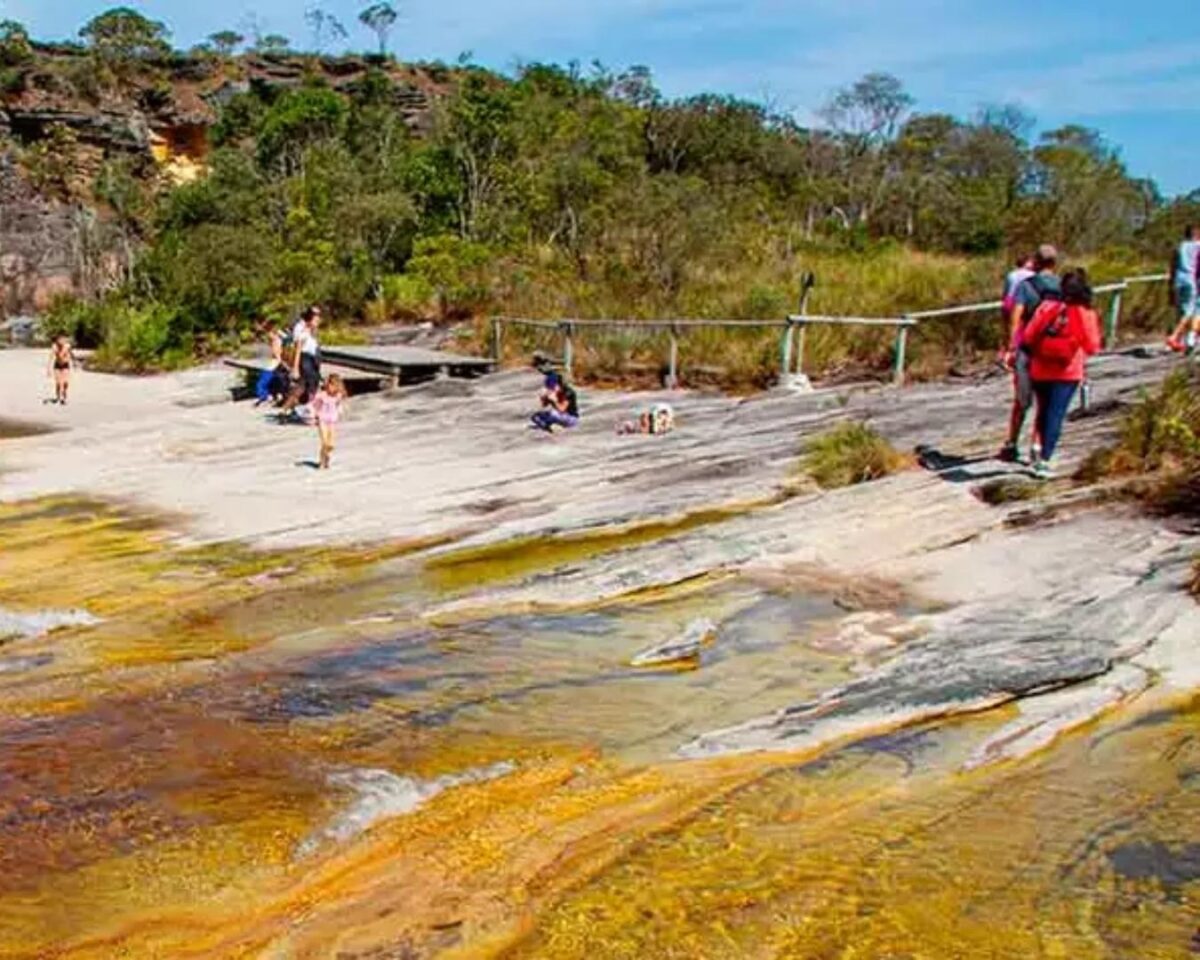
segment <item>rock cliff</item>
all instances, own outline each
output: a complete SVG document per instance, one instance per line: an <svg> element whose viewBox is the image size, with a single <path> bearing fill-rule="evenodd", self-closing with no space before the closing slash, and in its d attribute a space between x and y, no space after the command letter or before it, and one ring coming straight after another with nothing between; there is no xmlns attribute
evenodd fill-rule
<svg viewBox="0 0 1200 960"><path fill-rule="evenodd" d="M252 54L234 58L175 55L119 82L101 83L89 54L77 47L41 45L27 64L7 72L0 96L0 318L42 312L59 294L93 292L122 274L118 245L105 243L106 209L91 195L95 175L107 158L129 157L132 168L149 181L171 184L201 176L209 150L210 132L223 105L240 92L294 88L315 74L334 89L351 95L377 61L361 57L323 58ZM395 108L416 133L427 128L432 101L445 89L446 78L437 69L388 64ZM32 171L30 157L41 158L42 169Z"/></svg>

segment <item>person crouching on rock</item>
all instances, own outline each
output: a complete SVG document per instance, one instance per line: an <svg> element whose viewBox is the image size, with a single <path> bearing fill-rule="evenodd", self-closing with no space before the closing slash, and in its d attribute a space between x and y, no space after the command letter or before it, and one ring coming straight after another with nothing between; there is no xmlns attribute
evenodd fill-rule
<svg viewBox="0 0 1200 960"><path fill-rule="evenodd" d="M271 400L278 404L284 402L290 392L291 387L290 368L284 357L284 340L282 332L275 325L265 325L262 329L268 345L269 356L266 364L255 384L256 407Z"/></svg>
<svg viewBox="0 0 1200 960"><path fill-rule="evenodd" d="M318 469L328 469L336 440L336 431L347 395L347 391L341 376L331 373L312 397L311 404L320 442Z"/></svg>
<svg viewBox="0 0 1200 960"><path fill-rule="evenodd" d="M1041 441L1041 456L1033 465L1035 476L1050 480L1053 476L1051 464L1071 402L1085 375L1086 358L1099 352L1101 345L1099 318L1092 306L1092 292L1083 269L1066 273L1061 282L1062 301L1045 300L1022 332L1022 346L1028 352L1030 375L1037 404L1036 422Z"/></svg>
<svg viewBox="0 0 1200 960"><path fill-rule="evenodd" d="M570 429L578 425L580 418L576 391L565 382L559 374L552 372L547 374L544 383L544 388L540 395L542 409L532 415L531 426L552 433L555 425Z"/></svg>

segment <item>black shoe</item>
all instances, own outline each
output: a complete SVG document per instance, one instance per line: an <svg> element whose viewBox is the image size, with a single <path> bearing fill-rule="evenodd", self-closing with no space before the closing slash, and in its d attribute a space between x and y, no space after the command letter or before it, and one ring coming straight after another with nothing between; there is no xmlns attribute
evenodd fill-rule
<svg viewBox="0 0 1200 960"><path fill-rule="evenodd" d="M1015 463L1019 462L1019 451L1017 445L1011 442L1006 442L998 454L997 459L1002 462L1011 463Z"/></svg>

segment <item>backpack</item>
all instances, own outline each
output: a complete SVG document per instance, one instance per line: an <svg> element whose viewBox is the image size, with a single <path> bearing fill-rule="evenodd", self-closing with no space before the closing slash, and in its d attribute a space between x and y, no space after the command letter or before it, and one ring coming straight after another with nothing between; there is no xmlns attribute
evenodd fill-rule
<svg viewBox="0 0 1200 960"><path fill-rule="evenodd" d="M1066 367L1072 362L1081 348L1069 314L1069 307L1065 304L1060 304L1056 317L1046 325L1041 334L1030 346L1033 356L1040 360L1054 365Z"/></svg>
<svg viewBox="0 0 1200 960"><path fill-rule="evenodd" d="M1033 315L1043 302L1050 301L1061 302L1062 294L1060 289L1047 285L1043 279L1042 274L1038 273L1024 281L1037 296L1038 300L1032 311L1030 311L1026 322L1032 319Z"/></svg>
<svg viewBox="0 0 1200 960"><path fill-rule="evenodd" d="M567 409L566 413L570 416L578 418L579 416L577 395L575 390L567 384L563 383L561 390L567 405Z"/></svg>

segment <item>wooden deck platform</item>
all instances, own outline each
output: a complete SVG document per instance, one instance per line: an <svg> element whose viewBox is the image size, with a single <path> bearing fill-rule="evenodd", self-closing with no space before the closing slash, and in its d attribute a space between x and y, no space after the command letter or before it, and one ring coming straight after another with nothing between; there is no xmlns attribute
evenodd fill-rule
<svg viewBox="0 0 1200 960"><path fill-rule="evenodd" d="M391 377L333 363L322 363L323 374L337 374L342 377L350 394L355 395L386 389L393 382ZM255 384L261 374L269 369L268 361L264 358L227 358L223 361L226 366L245 374L245 381L242 385L231 390L231 395L235 401L253 398Z"/></svg>
<svg viewBox="0 0 1200 960"><path fill-rule="evenodd" d="M335 363L322 363L322 373L329 374L338 374L345 380L359 380L376 384L387 379L387 376ZM227 366L256 376L267 371L270 367L266 359L258 358L226 358L223 362Z"/></svg>
<svg viewBox="0 0 1200 960"><path fill-rule="evenodd" d="M410 346L341 346L322 349L323 364L336 364L390 378L398 383L410 382L440 375L460 377L475 377L491 371L495 366L495 361L488 358L467 356Z"/></svg>

